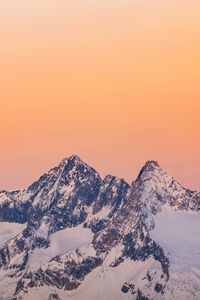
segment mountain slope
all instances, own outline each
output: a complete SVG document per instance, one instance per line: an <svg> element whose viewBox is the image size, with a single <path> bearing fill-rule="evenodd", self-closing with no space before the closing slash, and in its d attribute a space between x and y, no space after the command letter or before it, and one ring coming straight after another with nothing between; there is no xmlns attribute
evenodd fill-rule
<svg viewBox="0 0 200 300"><path fill-rule="evenodd" d="M9 236L7 241L3 240L0 252L0 299L81 299L126 299L169 299L166 297L182 297L186 294L187 299L200 299L199 278L200 266L193 266L192 259L188 263L191 267L187 271L174 269L174 260L179 256L178 265L183 265L182 261L188 258L189 248L193 249L195 256L195 261L200 261L200 256L195 239L199 235L200 209L200 193L186 189L164 172L157 162L151 160L145 164L138 176L131 186L122 179L109 175L102 180L97 172L75 155L65 159L56 167L50 170L24 191L10 192L0 191L0 214L2 222L0 226L3 232L5 222L13 222L8 225L14 228L16 223L22 223L22 231L15 236ZM164 230L173 221L181 229L185 224L191 231L184 238L186 257L174 251L173 228L169 226L169 231ZM187 282L184 290L181 286L182 281ZM172 217L188 215L192 218ZM165 238L167 243L172 251L167 250ZM193 279L188 280L190 272Z"/></svg>

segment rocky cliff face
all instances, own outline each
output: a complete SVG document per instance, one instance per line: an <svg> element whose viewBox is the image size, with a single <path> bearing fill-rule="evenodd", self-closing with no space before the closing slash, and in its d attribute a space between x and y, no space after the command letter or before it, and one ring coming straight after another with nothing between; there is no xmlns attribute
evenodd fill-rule
<svg viewBox="0 0 200 300"><path fill-rule="evenodd" d="M41 177L26 190L13 192L0 191L0 222L26 223L26 228L16 236L6 242L0 250L0 299L68 299L69 295L73 299L107 299L160 299L164 299L170 277L170 259L168 254L157 241L153 239L151 233L155 227L155 218L166 206L175 211L198 214L200 209L200 193L191 191L183 187L163 171L157 162L153 161L147 162L136 179L131 186L122 179L109 175L102 180L97 172L86 164L76 155L63 160L60 164Z"/></svg>

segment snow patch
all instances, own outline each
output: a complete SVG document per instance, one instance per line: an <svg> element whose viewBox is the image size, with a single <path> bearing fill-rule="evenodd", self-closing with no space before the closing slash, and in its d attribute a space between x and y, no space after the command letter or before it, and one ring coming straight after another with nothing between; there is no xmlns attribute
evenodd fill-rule
<svg viewBox="0 0 200 300"><path fill-rule="evenodd" d="M171 269L174 271L185 271L194 267L200 269L200 214L196 213L189 212L183 211L177 211L166 205L165 205L160 213L157 214L154 218L155 224L155 228L151 232L151 236L157 243L161 245L165 252L169 256L171 264Z"/></svg>
<svg viewBox="0 0 200 300"><path fill-rule="evenodd" d="M67 253L69 251L74 250L82 246L90 245L92 241L93 237L93 235L90 229L84 228L83 229L82 225L75 227L71 228L67 228L63 230L61 230L55 233L50 236L50 247L46 248L47 249L42 248L40 249L36 248L30 255L28 266L33 270L35 270L45 265L54 257L58 255L62 255Z"/></svg>
<svg viewBox="0 0 200 300"><path fill-rule="evenodd" d="M13 238L22 231L26 228L26 224L11 223L7 222L0 222L0 248L8 241Z"/></svg>
<svg viewBox="0 0 200 300"><path fill-rule="evenodd" d="M38 238L42 238L47 239L48 237L49 228L48 224L45 223L45 221L43 221L40 226L36 233L36 237Z"/></svg>

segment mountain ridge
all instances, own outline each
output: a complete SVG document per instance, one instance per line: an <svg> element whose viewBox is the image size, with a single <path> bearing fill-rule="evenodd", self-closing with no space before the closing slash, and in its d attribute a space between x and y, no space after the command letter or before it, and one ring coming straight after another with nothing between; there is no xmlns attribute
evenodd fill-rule
<svg viewBox="0 0 200 300"><path fill-rule="evenodd" d="M3 300L7 299L9 294L10 299L39 299L32 294L47 288L49 295L46 299L68 299L69 293L76 294L73 299L77 299L76 293L99 269L101 274L108 276L116 270L122 269L129 262L126 268L130 269L130 278L122 277L119 273L120 285L115 287L116 299L157 299L163 299L170 277L170 260L160 244L152 238L151 233L154 229L156 217L164 208L169 206L172 211L196 213L200 212L200 193L184 188L165 172L156 161L147 161L134 182L130 185L122 178L118 178L112 175L106 175L103 180L94 169L85 163L76 154L64 159L56 166L43 175L25 190L13 192L0 191L0 222L6 222L26 224L24 230L6 242L0 250L0 292L1 286L9 286L10 283L13 288L4 296L0 296ZM131 273L131 266L137 265L141 267L138 277ZM78 241L82 235L88 238L79 245ZM93 299L91 294L87 294L86 300ZM70 251L68 244L75 245ZM38 260L40 256L44 258L39 264ZM111 296L107 290L106 300ZM51 289L56 289L55 293L50 293ZM61 296L63 289L66 293Z"/></svg>

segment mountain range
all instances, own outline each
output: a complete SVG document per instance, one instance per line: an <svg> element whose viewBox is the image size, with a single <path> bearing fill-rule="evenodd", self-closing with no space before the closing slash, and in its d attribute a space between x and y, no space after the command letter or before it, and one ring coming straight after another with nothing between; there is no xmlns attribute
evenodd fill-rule
<svg viewBox="0 0 200 300"><path fill-rule="evenodd" d="M185 188L165 172L156 161L148 161L141 170L138 176L130 185L123 179L110 175L102 179L94 169L85 163L76 155L63 159L60 164L43 175L25 190L0 192L0 300L20 300L31 299L54 300L58 299L85 300L143 300L200 299L200 193Z"/></svg>

